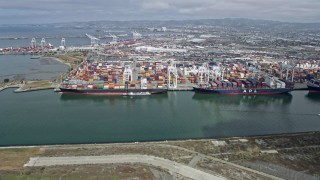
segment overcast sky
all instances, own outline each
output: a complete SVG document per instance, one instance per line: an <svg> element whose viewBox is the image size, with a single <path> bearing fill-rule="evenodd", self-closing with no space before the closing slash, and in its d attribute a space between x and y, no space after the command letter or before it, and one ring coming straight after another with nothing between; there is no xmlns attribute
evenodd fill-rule
<svg viewBox="0 0 320 180"><path fill-rule="evenodd" d="M213 19L222 18L243 18L262 19L295 22L320 22L320 0L1 0L0 5L0 24L33 23L71 22L76 21L113 20L171 20L213 18Z"/></svg>

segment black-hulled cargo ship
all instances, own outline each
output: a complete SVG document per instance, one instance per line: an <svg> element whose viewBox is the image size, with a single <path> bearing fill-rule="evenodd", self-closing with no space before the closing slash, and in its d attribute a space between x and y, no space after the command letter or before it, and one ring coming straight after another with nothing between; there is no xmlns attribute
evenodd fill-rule
<svg viewBox="0 0 320 180"><path fill-rule="evenodd" d="M221 94L246 95L258 95L277 94L281 94L289 92L293 90L289 88L248 88L230 89L219 89L201 88L194 88L194 91L198 93L211 94Z"/></svg>
<svg viewBox="0 0 320 180"><path fill-rule="evenodd" d="M162 94L167 93L167 89L160 89L156 88L148 89L109 89L82 89L64 88L60 88L60 92L63 93L83 94L92 95L108 95L113 96L111 95L119 96L123 96L135 94L143 94L147 93L154 94Z"/></svg>
<svg viewBox="0 0 320 180"><path fill-rule="evenodd" d="M69 81L69 80L64 82L59 89L60 89L60 93L78 94L95 95L125 96L136 95L141 95L162 94L167 93L168 90L165 88L160 88L150 84L147 84L147 80L143 79L141 85L142 86L136 87L138 86L131 87L129 86L129 82L125 84L121 85L107 84L91 84L87 82L83 81L72 81L74 80Z"/></svg>
<svg viewBox="0 0 320 180"><path fill-rule="evenodd" d="M269 77L264 81L259 81L255 79L252 79L240 80L232 78L231 81L215 81L211 82L207 85L203 85L199 87L194 87L194 91L197 93L212 94L220 94L243 95L259 95L276 94L280 94L287 93L293 90L293 83L292 83L288 81L279 79L273 77Z"/></svg>
<svg viewBox="0 0 320 180"><path fill-rule="evenodd" d="M151 66L150 68L147 64L143 64L137 63L132 70L130 65L125 63L115 62L108 63L110 62L88 60L80 64L78 68L70 72L59 88L54 90L61 93L65 93L93 95L137 96L143 96L155 94L162 94L167 93L168 90L166 86L164 86L164 80L162 75L161 67Z"/></svg>

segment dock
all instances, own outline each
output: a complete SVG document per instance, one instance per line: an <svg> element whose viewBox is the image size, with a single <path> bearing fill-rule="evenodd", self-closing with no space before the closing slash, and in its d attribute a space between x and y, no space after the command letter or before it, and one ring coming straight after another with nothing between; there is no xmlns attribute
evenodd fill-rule
<svg viewBox="0 0 320 180"><path fill-rule="evenodd" d="M23 85L21 84L16 84L18 85L13 85L5 86L0 88L0 92L6 89L13 88L19 88Z"/></svg>
<svg viewBox="0 0 320 180"><path fill-rule="evenodd" d="M293 91L301 91L308 90L307 84L305 83L296 83L295 82Z"/></svg>
<svg viewBox="0 0 320 180"><path fill-rule="evenodd" d="M54 83L50 81L46 80L42 80L40 81L28 81L24 83L11 84L7 85L4 86L0 88L0 92L6 89L11 88L17 88L12 92L16 93L27 92L33 91L46 90L51 89L55 89L59 87L59 83Z"/></svg>
<svg viewBox="0 0 320 180"><path fill-rule="evenodd" d="M179 88L179 86L176 88L168 88L168 91L193 91L193 86L180 86Z"/></svg>

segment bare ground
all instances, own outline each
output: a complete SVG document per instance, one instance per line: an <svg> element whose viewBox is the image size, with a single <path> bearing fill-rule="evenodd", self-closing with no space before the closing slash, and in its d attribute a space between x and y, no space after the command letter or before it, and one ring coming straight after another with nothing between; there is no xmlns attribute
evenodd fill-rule
<svg viewBox="0 0 320 180"><path fill-rule="evenodd" d="M93 165L61 166L41 168L24 168L23 164L27 162L30 157L39 156L51 157L72 156L91 156L125 154L142 154L160 157L191 166L206 172L220 175L230 179L271 179L262 174L258 174L223 162L230 162L255 169L262 172L266 171L262 168L265 165L272 167L284 168L288 174L286 176L277 172L264 172L275 176L284 178L288 177L289 172L296 172L298 176L318 178L320 174L320 148L320 133L307 133L303 134L242 138L233 138L179 141L138 143L120 143L114 144L45 146L39 148L11 149L0 149L0 173L2 177L30 177L35 178L46 177L58 179L62 173L68 179L90 178L119 179L183 179L183 177L171 174L160 168L140 164L112 165ZM213 141L225 141L224 145L218 146L213 143ZM220 162L213 159L218 158L225 161ZM274 150L270 153L265 153L266 150Z"/></svg>

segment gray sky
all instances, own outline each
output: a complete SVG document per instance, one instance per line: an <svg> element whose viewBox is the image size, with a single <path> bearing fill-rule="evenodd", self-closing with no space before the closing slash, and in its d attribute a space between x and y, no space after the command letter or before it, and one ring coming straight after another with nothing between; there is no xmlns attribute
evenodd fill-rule
<svg viewBox="0 0 320 180"><path fill-rule="evenodd" d="M1 0L0 5L0 24L33 23L43 23L62 22L83 21L106 20L171 20L209 18L242 18L263 19L296 22L320 22L320 0Z"/></svg>

